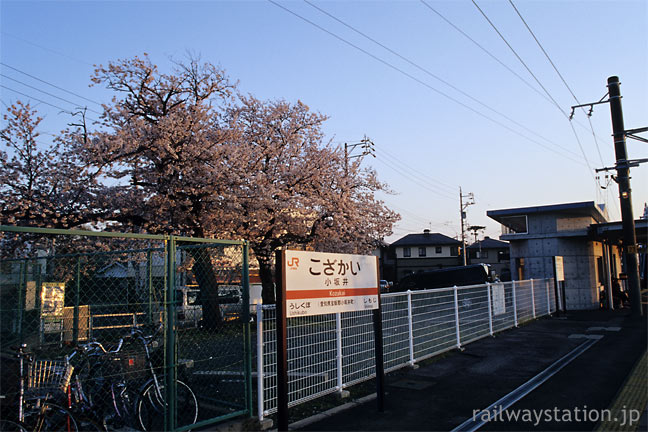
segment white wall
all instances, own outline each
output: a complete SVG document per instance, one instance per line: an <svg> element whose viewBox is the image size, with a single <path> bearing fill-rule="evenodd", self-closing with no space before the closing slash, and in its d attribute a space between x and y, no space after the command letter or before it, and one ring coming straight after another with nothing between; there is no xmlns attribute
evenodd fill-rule
<svg viewBox="0 0 648 432"><path fill-rule="evenodd" d="M436 246L426 246L426 255L421 257L419 254L419 246L414 247L410 247L411 253L411 257L405 257L403 253L403 247L396 247L396 256L398 259L419 258L453 258L457 256L451 255L451 246L442 246L441 253L436 253Z"/></svg>

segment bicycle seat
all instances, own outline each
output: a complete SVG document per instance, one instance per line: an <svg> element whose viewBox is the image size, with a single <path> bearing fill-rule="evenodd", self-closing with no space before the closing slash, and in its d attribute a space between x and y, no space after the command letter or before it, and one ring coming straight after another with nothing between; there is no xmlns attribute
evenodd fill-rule
<svg viewBox="0 0 648 432"><path fill-rule="evenodd" d="M11 345L10 350L16 352L15 357L16 358L20 358L24 357L25 358L30 359L32 355L32 353L26 351L27 345L23 344L19 346L12 346Z"/></svg>

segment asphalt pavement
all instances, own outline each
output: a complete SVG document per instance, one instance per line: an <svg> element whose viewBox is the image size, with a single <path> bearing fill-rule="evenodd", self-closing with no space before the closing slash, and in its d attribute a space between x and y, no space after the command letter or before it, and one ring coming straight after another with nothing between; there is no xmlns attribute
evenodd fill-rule
<svg viewBox="0 0 648 432"><path fill-rule="evenodd" d="M291 430L319 431L451 431L463 424L462 430L560 430L640 430L645 427L648 384L643 366L635 367L645 355L647 344L646 318L633 320L628 309L613 311L575 311L561 317L547 317L466 345L462 351L455 350L437 358L427 360L414 369L408 368L386 375L384 411L379 413L376 397L350 402L331 411L291 424Z"/></svg>

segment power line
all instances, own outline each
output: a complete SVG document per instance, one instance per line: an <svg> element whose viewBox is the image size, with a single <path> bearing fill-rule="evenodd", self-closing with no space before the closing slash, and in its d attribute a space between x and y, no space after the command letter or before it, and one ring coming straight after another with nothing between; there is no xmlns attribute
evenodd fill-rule
<svg viewBox="0 0 648 432"><path fill-rule="evenodd" d="M383 149L381 149L380 152L377 152L377 156L386 157L392 162L403 167L398 169L406 170L407 173L414 178L426 183L438 183L446 189L439 189L439 193L449 193L445 190L448 190L453 190L457 187L447 185L424 174L414 168L409 164L401 160ZM454 195L446 195L449 197Z"/></svg>
<svg viewBox="0 0 648 432"><path fill-rule="evenodd" d="M92 67L96 66L91 63L75 58L59 51L54 50L27 40L7 32L3 31L1 33L6 36L8 36L18 40L22 42L33 46L69 59L79 63L87 65Z"/></svg>
<svg viewBox="0 0 648 432"><path fill-rule="evenodd" d="M454 198L440 191L430 188L425 182L418 179L407 172L407 170L403 170L403 168L395 166L386 160L377 158L376 160L382 162L383 164L396 172L404 178L412 182L420 187L445 199L454 200Z"/></svg>
<svg viewBox="0 0 648 432"><path fill-rule="evenodd" d="M502 40L512 52L519 61L525 68L547 95L559 111L569 120L568 114L563 111L558 103L540 81L508 41L480 7L475 0L470 0ZM577 142L590 173L594 179L593 171L580 140L571 121L570 124L571 128L576 138Z"/></svg>
<svg viewBox="0 0 648 432"><path fill-rule="evenodd" d="M526 85L541 97L549 103L553 104L551 100L544 94L520 75L512 69L478 42L437 10L430 5L424 0L420 0L420 2L444 21L476 46ZM587 128L577 121L579 125L586 129ZM573 154L577 154L570 151L570 150L564 149Z"/></svg>
<svg viewBox="0 0 648 432"><path fill-rule="evenodd" d="M399 53L373 38L362 32L353 26L343 21L332 14L314 4L308 0L304 0L304 2L329 17L370 41L377 45L431 77L442 83L466 97L528 132L560 148L561 146L544 137L538 133L530 129L489 105L476 98L444 79L433 73L428 69L423 67L417 63Z"/></svg>
<svg viewBox="0 0 648 432"><path fill-rule="evenodd" d="M60 110L65 113L69 114L73 116L79 114L68 110L61 107L45 101L43 100L27 94L16 90L1 84L0 83L0 87L4 88L15 93L26 97ZM98 122L98 120L86 116L86 118L93 121Z"/></svg>
<svg viewBox="0 0 648 432"><path fill-rule="evenodd" d="M36 87L30 85L21 81L0 73L0 76L20 84L24 86L40 92L52 97L56 98L70 104L75 105L76 108L82 108L75 102L66 99L45 91ZM101 115L102 113L92 109L86 107L87 110L95 113Z"/></svg>
<svg viewBox="0 0 648 432"><path fill-rule="evenodd" d="M558 103L544 86L539 80L529 67L519 55L490 19L474 0L470 0L473 4L479 11L486 20L502 40L508 47L518 60L525 68L534 79L557 108L558 110L563 111ZM566 113L562 113L566 115Z"/></svg>
<svg viewBox="0 0 648 432"><path fill-rule="evenodd" d="M104 106L98 102L68 90L51 83L35 76L7 64L3 62L0 62L0 66L1 65L31 78L38 81L57 89L73 95L87 101L95 104L99 106Z"/></svg>
<svg viewBox="0 0 648 432"><path fill-rule="evenodd" d="M568 84L563 76L560 72L555 64L552 60L547 52L518 9L515 5L512 0L509 0L509 2L541 50L563 83L578 105L582 105L581 104L574 92ZM597 150L599 156L602 164L604 164L597 137L594 131L590 116L587 116L589 124L594 140ZM580 108L585 112L584 107Z"/></svg>
<svg viewBox="0 0 648 432"><path fill-rule="evenodd" d="M295 12L279 4L273 0L267 0L267 1L324 32L359 51L390 68L402 74L407 77L470 111L511 132L552 152L561 156L569 159L577 163L582 163L571 157L561 153L554 149L543 144L512 128L465 104L440 90L421 80L392 64L343 38ZM560 147L564 151L568 151L566 148Z"/></svg>
<svg viewBox="0 0 648 432"><path fill-rule="evenodd" d="M412 211L404 209L401 207L394 205L390 202L385 202L385 204L389 207L406 214L408 219L412 219L419 223L425 224L429 224L434 221L432 221L428 220L416 213Z"/></svg>
<svg viewBox="0 0 648 432"><path fill-rule="evenodd" d="M423 5L424 5L457 31L465 37L489 56L503 67L506 69L540 96L550 102L550 100L535 87L520 75L503 62L478 42L462 30L456 25L443 15L431 6L424 0L420 0Z"/></svg>

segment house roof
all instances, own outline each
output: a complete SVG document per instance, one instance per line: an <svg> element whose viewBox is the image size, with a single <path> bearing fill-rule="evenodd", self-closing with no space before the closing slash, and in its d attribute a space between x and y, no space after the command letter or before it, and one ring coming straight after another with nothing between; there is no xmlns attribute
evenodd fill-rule
<svg viewBox="0 0 648 432"><path fill-rule="evenodd" d="M454 239L439 233L423 232L425 233L409 234L394 242L391 246L424 246L461 245L460 241Z"/></svg>
<svg viewBox="0 0 648 432"><path fill-rule="evenodd" d="M484 239L474 243L467 247L467 249L496 249L509 248L509 243L507 242L497 240L489 237L485 237Z"/></svg>
<svg viewBox="0 0 648 432"><path fill-rule="evenodd" d="M533 214L552 213L560 213L587 216L590 216L598 222L607 222L607 217L604 206L595 204L592 200L586 202L582 202L528 207L497 210L491 210L487 211L487 216L501 223L503 218L512 216Z"/></svg>

